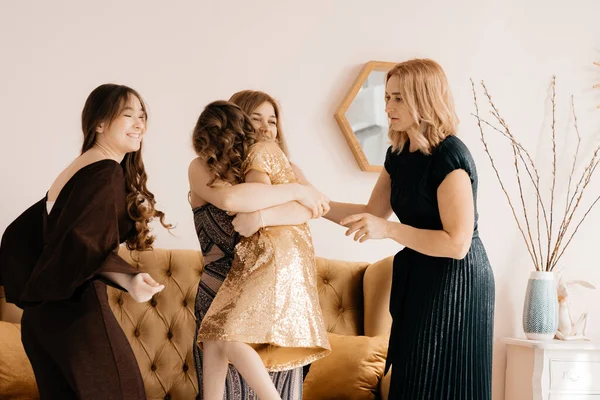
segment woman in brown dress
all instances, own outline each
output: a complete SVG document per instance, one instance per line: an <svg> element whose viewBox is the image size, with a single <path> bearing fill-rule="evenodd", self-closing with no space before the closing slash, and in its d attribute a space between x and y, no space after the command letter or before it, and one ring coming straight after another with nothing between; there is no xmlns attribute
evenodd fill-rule
<svg viewBox="0 0 600 400"><path fill-rule="evenodd" d="M81 155L58 176L45 196L16 219L5 231L0 248L0 279L5 286L7 300L24 309L22 320L22 340L36 377L41 399L114 399L125 400L146 399L144 385L132 349L109 307L106 290L106 284L125 290L138 302L146 301L164 288L145 273L141 273L117 255L119 244L125 241L130 249L143 250L151 247L154 238L149 235L148 222L157 216L165 227L163 213L155 209L154 195L145 187L147 178L141 154L142 140L146 130L146 108L140 94L125 86L106 84L98 87L89 95L82 113L83 145Z"/></svg>

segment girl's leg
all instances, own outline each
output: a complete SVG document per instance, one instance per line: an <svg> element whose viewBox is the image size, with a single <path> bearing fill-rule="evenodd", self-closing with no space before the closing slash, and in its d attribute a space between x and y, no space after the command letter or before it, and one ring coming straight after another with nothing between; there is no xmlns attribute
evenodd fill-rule
<svg viewBox="0 0 600 400"><path fill-rule="evenodd" d="M278 392L259 355L252 347L245 343L226 341L218 342L224 356L232 363L255 392L261 400L282 400ZM223 381L226 379L223 376Z"/></svg>
<svg viewBox="0 0 600 400"><path fill-rule="evenodd" d="M203 341L203 395L205 400L223 400L225 388L225 384L229 363L220 346L220 342L210 341Z"/></svg>

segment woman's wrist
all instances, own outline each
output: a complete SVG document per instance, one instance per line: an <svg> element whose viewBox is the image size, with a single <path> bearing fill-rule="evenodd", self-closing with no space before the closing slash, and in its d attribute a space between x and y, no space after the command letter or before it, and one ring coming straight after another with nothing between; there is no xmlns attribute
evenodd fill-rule
<svg viewBox="0 0 600 400"><path fill-rule="evenodd" d="M116 284L120 286L124 289L129 292L132 286L132 282L134 278L137 274L133 274L114 272L108 272L100 274L105 278Z"/></svg>
<svg viewBox="0 0 600 400"><path fill-rule="evenodd" d="M292 183L292 191L294 200L297 201L303 199L305 196L305 189L303 185L299 183Z"/></svg>
<svg viewBox="0 0 600 400"><path fill-rule="evenodd" d="M396 229L398 229L401 224L401 223L390 221L386 221L385 224L384 233L384 237L388 239L393 239L396 235L395 236Z"/></svg>

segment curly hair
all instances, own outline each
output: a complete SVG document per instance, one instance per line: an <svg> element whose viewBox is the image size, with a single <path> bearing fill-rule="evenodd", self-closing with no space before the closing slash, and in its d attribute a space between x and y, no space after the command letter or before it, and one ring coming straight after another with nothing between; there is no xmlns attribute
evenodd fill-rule
<svg viewBox="0 0 600 400"><path fill-rule="evenodd" d="M127 210L130 217L134 220L136 232L126 239L126 245L131 250L144 250L151 249L155 239L150 233L149 224L154 218L158 218L161 224L167 229L171 229L173 225L165 223L165 214L155 208L155 196L147 188L147 176L142 157L142 146L138 151L127 153L121 163L125 177ZM143 111L147 116L147 106L138 92L126 86L113 84L103 84L92 91L86 100L81 116L84 139L81 152L82 154L95 145L97 136L96 127L104 122L110 125L121 112L129 99L134 96L139 100Z"/></svg>
<svg viewBox="0 0 600 400"><path fill-rule="evenodd" d="M387 74L386 83L392 76L396 76L400 81L400 87L401 97L406 103L415 123L424 123L426 128L418 139L420 148L423 153L428 154L442 141L448 136L456 134L459 121L454 109L454 104L445 73L441 66L435 61L428 59L413 59L395 65ZM406 132L395 131L390 127L388 134L394 151L401 151L408 140L408 136Z"/></svg>
<svg viewBox="0 0 600 400"><path fill-rule="evenodd" d="M256 131L249 116L237 105L227 101L220 100L208 104L200 115L193 132L192 138L194 150L198 156L206 160L206 164L214 176L207 185L211 185L217 180L227 181L236 184L244 181L244 173L242 166L251 146L257 142L266 139ZM233 179L229 178L228 173L233 174Z"/></svg>
<svg viewBox="0 0 600 400"><path fill-rule="evenodd" d="M243 90L232 95L229 101L239 106L246 114L251 115L262 103L269 102L273 107L275 112L277 132L276 140L285 155L289 158L289 153L284 133L283 133L281 121L281 111L278 102L270 95L264 92L253 90Z"/></svg>

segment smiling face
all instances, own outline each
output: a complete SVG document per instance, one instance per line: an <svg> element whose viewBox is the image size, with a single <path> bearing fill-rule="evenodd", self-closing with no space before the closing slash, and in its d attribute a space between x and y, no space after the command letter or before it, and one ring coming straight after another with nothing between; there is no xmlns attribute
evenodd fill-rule
<svg viewBox="0 0 600 400"><path fill-rule="evenodd" d="M282 129L281 120L281 111L276 100L271 96L264 92L252 90L243 90L233 94L229 101L237 105L246 113L250 116L255 129L270 138L275 140L286 155L289 155L284 134Z"/></svg>
<svg viewBox="0 0 600 400"><path fill-rule="evenodd" d="M123 154L139 151L143 137L146 131L146 114L139 99L134 95L130 94L125 102L123 102L121 109L117 115L110 123L104 122L97 127L98 140L105 146Z"/></svg>
<svg viewBox="0 0 600 400"><path fill-rule="evenodd" d="M394 131L405 132L413 128L417 129L418 123L413 118L407 105L401 94L401 86L399 77L393 74L388 80L386 84L385 103L386 104L385 111L387 114L390 122L390 126Z"/></svg>
<svg viewBox="0 0 600 400"><path fill-rule="evenodd" d="M255 129L261 132L266 134L270 139L276 139L278 134L277 123L277 118L276 114L275 109L271 103L267 101L265 101L253 110L250 116Z"/></svg>

